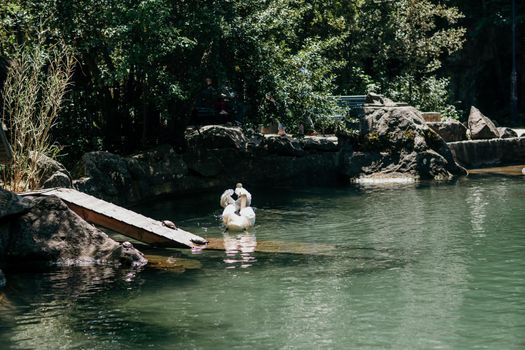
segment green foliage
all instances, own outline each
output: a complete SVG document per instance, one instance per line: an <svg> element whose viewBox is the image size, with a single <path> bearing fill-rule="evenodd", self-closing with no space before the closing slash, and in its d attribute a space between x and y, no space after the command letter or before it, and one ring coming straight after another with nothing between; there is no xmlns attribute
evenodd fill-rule
<svg viewBox="0 0 525 350"><path fill-rule="evenodd" d="M464 29L457 25L462 16L456 8L434 0L402 0L398 1L374 0L347 1L341 0L239 0L219 1L131 0L111 1L89 0L8 0L0 4L0 56L12 56L6 48L16 41L31 41L42 22L48 42L66 41L73 48L77 59L72 90L64 106L56 136L73 159L86 150L95 149L130 152L137 148L181 138L185 127L192 123L191 112L205 78L212 78L217 90L232 90L237 109L243 111L245 125L255 125L278 119L292 132L311 121L318 130L346 129L352 123L337 124L332 116L339 113L333 94L383 92L423 108L448 112L448 79L435 77L444 57L458 50L463 43Z"/></svg>
<svg viewBox="0 0 525 350"><path fill-rule="evenodd" d="M361 4L355 34L360 40L354 42L355 51L352 56L351 65L347 70L352 72L348 89L356 94L368 91L382 92L397 100L402 100L426 110L436 110L453 116L457 115L449 103L448 78L436 78L436 72L441 66L443 58L459 50L464 43L465 29L458 26L458 21L464 16L456 7L448 7L442 3L435 3L429 0L411 0L389 1L363 0Z"/></svg>
<svg viewBox="0 0 525 350"><path fill-rule="evenodd" d="M222 76L226 76L229 81L236 82L236 91L245 91L241 98L250 106L252 121L266 123L275 118L286 124L289 129L295 129L309 119L316 120L331 114L336 106L335 101L332 97L334 86L334 71L342 65L338 60L333 58L334 49L341 46L345 34L341 18L332 13L321 1L280 0L263 2L257 1L231 1L227 12L230 22L221 22L221 29L224 34L221 39L221 50L226 52L234 60L220 68Z"/></svg>
<svg viewBox="0 0 525 350"><path fill-rule="evenodd" d="M29 15L20 4L20 2L16 0L5 0L0 3L0 56L6 55L12 52L15 44L23 38L23 30L29 21Z"/></svg>
<svg viewBox="0 0 525 350"><path fill-rule="evenodd" d="M443 54L451 54L461 48L464 41L465 29L456 25L463 16L457 8L434 3L429 0L411 0L389 1L364 0L361 4L361 14L358 18L356 33L360 40L355 43L356 49L356 58L360 61L368 61L363 66L369 66L376 76L382 78L388 78L407 73L416 79L420 76L434 72L441 66L441 59Z"/></svg>
<svg viewBox="0 0 525 350"><path fill-rule="evenodd" d="M412 85L411 77L407 75L399 76L389 84L386 94L393 99L397 101L407 101L411 99L414 106L422 111L431 111L440 112L444 117L455 119L459 119L459 114L454 105L449 103L449 84L450 80L446 78L437 78L434 76L424 77L418 85Z"/></svg>

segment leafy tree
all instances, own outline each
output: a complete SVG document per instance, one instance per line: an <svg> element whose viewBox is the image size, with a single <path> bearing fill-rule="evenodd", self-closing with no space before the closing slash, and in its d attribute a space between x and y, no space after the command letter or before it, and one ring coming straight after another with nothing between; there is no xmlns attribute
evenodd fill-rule
<svg viewBox="0 0 525 350"><path fill-rule="evenodd" d="M66 111L69 118L63 124L62 133L78 130L70 126L79 126L83 132L88 130L77 123L99 129L91 133L95 140L84 140L95 144L98 137L102 138L104 147L115 150L131 150L141 145L158 142L159 125L170 118L169 106L183 95L174 58L194 44L191 40L181 35L171 1L163 0L103 2L94 0L68 1L49 1L32 4L32 10L47 15L50 20L49 25L59 31L60 35L75 48L79 64L76 71L74 93ZM73 140L81 136L70 133L68 139Z"/></svg>
<svg viewBox="0 0 525 350"><path fill-rule="evenodd" d="M337 19L327 20L335 15L317 1L309 2L303 1L270 1L265 4L254 5L247 14L245 2L239 2L232 12L237 15L233 18L231 27L225 30L227 43L231 43L236 69L233 71L249 93L242 97L249 102L258 117L256 120L263 121L276 117L293 129L309 118L314 120L330 113L335 104L331 96L334 89L334 73L340 62L332 56L334 48L340 47L345 34L344 27L339 25Z"/></svg>
<svg viewBox="0 0 525 350"><path fill-rule="evenodd" d="M352 59L347 62L353 67L348 69L354 73L355 86L362 89L364 85L386 92L396 91L397 97L410 103L424 105L423 99L429 97L422 85L436 83L432 89L444 88L441 95L449 89L442 84L447 82L434 77L441 66L443 58L461 49L464 41L465 29L458 26L458 21L464 16L457 8L435 3L430 0L410 0L390 1L364 0L361 4L356 30L352 35L352 44L356 49ZM399 90L400 86L407 87Z"/></svg>

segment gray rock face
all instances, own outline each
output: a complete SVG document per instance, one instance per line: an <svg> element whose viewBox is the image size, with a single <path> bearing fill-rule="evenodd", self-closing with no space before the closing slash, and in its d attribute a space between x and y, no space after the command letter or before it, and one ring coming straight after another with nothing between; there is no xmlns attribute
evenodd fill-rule
<svg viewBox="0 0 525 350"><path fill-rule="evenodd" d="M301 144L297 139L293 139L287 136L272 136L267 138L265 142L265 146L269 153L284 156L294 156L298 157L303 156L305 152Z"/></svg>
<svg viewBox="0 0 525 350"><path fill-rule="evenodd" d="M127 161L123 158L117 155L107 152L88 152L82 157L81 166L79 169L80 181L74 181L74 186L83 192L90 194L95 194L105 200L112 201L120 196L133 198L132 183Z"/></svg>
<svg viewBox="0 0 525 350"><path fill-rule="evenodd" d="M269 181L277 180L280 184L321 183L338 181L339 151L336 139L325 139L318 137L307 137L300 139L275 136L267 138L260 133L248 132L249 138L238 128L231 128L220 126L206 126L200 129L188 132L186 136L188 147L184 154L176 154L170 146L165 146L131 157L122 157L105 152L92 152L84 155L79 168L78 175L83 177L73 182L77 189L108 201L119 204L135 203L162 195L222 189L239 181L251 186L267 185Z"/></svg>
<svg viewBox="0 0 525 350"><path fill-rule="evenodd" d="M45 180L42 186L42 188L46 189L47 188L54 188L58 187L65 188L71 188L72 186L72 181L70 177L66 174L60 171L58 171L54 173L49 178Z"/></svg>
<svg viewBox="0 0 525 350"><path fill-rule="evenodd" d="M232 128L215 125L203 126L198 130L193 130L186 135L187 144L190 149L236 149L238 150L245 149L248 141L241 129L237 128Z"/></svg>
<svg viewBox="0 0 525 350"><path fill-rule="evenodd" d="M513 129L506 127L498 127L497 129L499 133L499 137L502 138L511 138L518 137L518 135Z"/></svg>
<svg viewBox="0 0 525 350"><path fill-rule="evenodd" d="M500 135L494 123L487 117L482 114L476 107L472 106L470 112L468 120L468 126L472 140L486 139L499 138Z"/></svg>
<svg viewBox="0 0 525 350"><path fill-rule="evenodd" d="M425 124L418 110L410 106L392 107L381 106L372 108L365 107L366 126L361 132L360 139L351 147L352 151L342 153L342 159L343 173L350 177L368 177L405 174L419 179L446 179L456 175L466 175L466 170L457 165L445 141Z"/></svg>
<svg viewBox="0 0 525 350"><path fill-rule="evenodd" d="M325 138L313 137L306 137L299 140L303 149L306 151L321 152L338 152L338 147L336 143Z"/></svg>
<svg viewBox="0 0 525 350"><path fill-rule="evenodd" d="M42 188L50 188L57 187L72 188L72 179L70 174L64 166L59 162L44 155L39 154L37 158L37 166L41 180L40 184Z"/></svg>
<svg viewBox="0 0 525 350"><path fill-rule="evenodd" d="M122 245L111 239L103 232L86 222L73 212L57 197L52 196L48 197L26 197L32 206L29 211L9 219L9 225L2 225L0 232L0 261L5 261L9 263L26 262L41 262L68 266L72 265L119 264L126 266L137 267L143 266L148 262L139 251L128 245Z"/></svg>
<svg viewBox="0 0 525 350"><path fill-rule="evenodd" d="M433 130L446 142L454 142L467 140L467 128L463 124L458 121L454 120L448 120L444 122L427 122L426 125Z"/></svg>
<svg viewBox="0 0 525 350"><path fill-rule="evenodd" d="M24 200L19 196L12 192L4 190L0 187L0 220L5 217L14 216L23 213L27 212L31 207L31 202Z"/></svg>
<svg viewBox="0 0 525 350"><path fill-rule="evenodd" d="M107 152L91 152L84 155L79 165L78 174L81 178L74 181L75 187L81 191L114 203L133 203L144 199L171 193L184 186L183 176L188 172L188 168L180 155L175 152L170 146L164 145L145 153L126 158Z"/></svg>
<svg viewBox="0 0 525 350"><path fill-rule="evenodd" d="M467 168L476 168L494 166L501 166L518 164L522 164L525 157L525 138L522 137L518 138L502 138L486 140L476 140L450 143L449 146L454 155L458 163Z"/></svg>
<svg viewBox="0 0 525 350"><path fill-rule="evenodd" d="M370 104L380 106L384 106L391 107L396 106L396 103L384 96L371 92L367 94L365 101L366 104Z"/></svg>

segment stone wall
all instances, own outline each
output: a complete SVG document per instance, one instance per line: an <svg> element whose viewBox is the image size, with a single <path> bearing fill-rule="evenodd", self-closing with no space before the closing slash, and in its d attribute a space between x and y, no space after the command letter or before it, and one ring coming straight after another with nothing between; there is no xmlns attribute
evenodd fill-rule
<svg viewBox="0 0 525 350"><path fill-rule="evenodd" d="M510 138L502 139L497 139L478 140L455 142L447 143L456 161L463 166L467 168L475 168L516 164L525 164L525 138Z"/></svg>
<svg viewBox="0 0 525 350"><path fill-rule="evenodd" d="M76 173L79 179L74 181L74 185L78 190L117 204L131 204L161 196L229 188L240 182L251 188L255 186L268 186L334 183L339 179L339 151L336 138L309 137L300 139L274 136L266 137L260 134L246 135L238 129L219 126L206 126L197 131L190 131L187 136L188 150L182 154L176 153L170 146L165 145L141 154L129 157L122 157L106 152L93 152L85 154L80 163Z"/></svg>
<svg viewBox="0 0 525 350"><path fill-rule="evenodd" d="M78 168L79 179L74 181L74 185L78 190L117 204L132 204L165 195L223 190L241 181L247 188L262 187L273 189L283 186L312 185L332 185L340 182L348 183L351 178L380 176L384 178L404 177L414 179L444 179L466 174L465 170L456 164L448 147L441 137L426 126L415 108L407 106L390 106L373 105L365 108L366 127L360 136L320 137L293 138L288 136L271 136L254 133L245 133L239 129L220 126L206 126L198 130L190 130L186 136L187 150L180 155L167 145L130 157L122 157L106 152L94 152L85 154Z"/></svg>

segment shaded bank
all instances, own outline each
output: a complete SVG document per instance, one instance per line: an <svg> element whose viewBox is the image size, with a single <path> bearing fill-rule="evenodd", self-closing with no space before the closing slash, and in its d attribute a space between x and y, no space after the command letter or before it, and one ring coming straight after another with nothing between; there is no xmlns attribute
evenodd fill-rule
<svg viewBox="0 0 525 350"><path fill-rule="evenodd" d="M81 178L73 182L79 190L115 203L137 203L143 200L165 195L192 193L220 189L240 181L251 187L256 186L297 185L341 182L339 171L339 150L336 138L324 138L318 137L298 139L288 137L266 136L258 134L248 137L240 129L217 126L206 126L187 135L188 151L182 154L175 152L170 146L165 145L141 154L129 157L122 157L106 152L93 152L85 154L81 160L77 174Z"/></svg>
<svg viewBox="0 0 525 350"><path fill-rule="evenodd" d="M125 266L137 268L144 266L147 262L143 255L128 242L120 244L110 238L106 234L83 220L73 212L59 199L55 197L21 197L11 192L0 189L0 201L2 205L0 212L0 264L9 268L32 267L104 265L119 266Z"/></svg>
<svg viewBox="0 0 525 350"><path fill-rule="evenodd" d="M107 152L93 152L85 154L79 164L74 185L79 190L114 203L131 204L160 196L222 189L240 181L250 187L263 186L269 189L291 185L320 185L348 183L351 178L372 177L405 177L413 179L445 179L466 174L465 170L456 164L445 141L425 124L419 111L412 107L398 105L390 101L372 101L365 108L365 127L361 129L359 134L341 134L337 137L306 137L296 138L288 136L264 135L236 128L212 125L195 130L188 130L186 137L187 147L185 153L177 153L168 144L132 157L123 157Z"/></svg>

